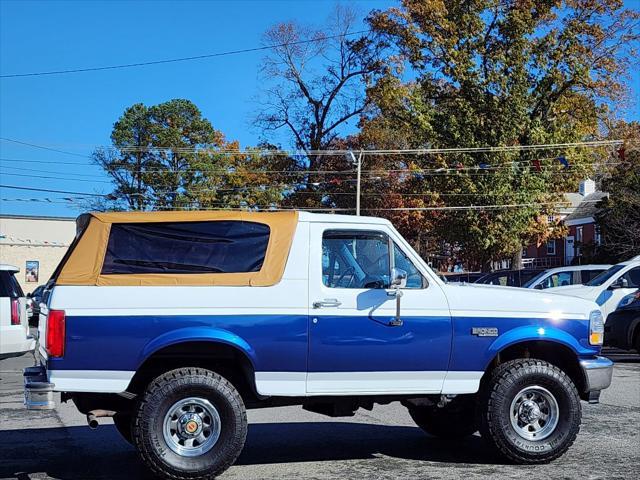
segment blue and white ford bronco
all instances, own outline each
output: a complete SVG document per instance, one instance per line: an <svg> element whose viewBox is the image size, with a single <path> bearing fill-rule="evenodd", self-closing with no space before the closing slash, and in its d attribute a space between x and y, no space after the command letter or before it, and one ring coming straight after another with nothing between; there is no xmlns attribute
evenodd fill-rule
<svg viewBox="0 0 640 480"><path fill-rule="evenodd" d="M28 408L54 408L53 391L61 392L62 401L72 400L94 428L100 417L110 416L123 437L136 447L143 462L160 477L170 479L211 479L232 465L243 448L247 431L246 409L299 404L305 409L331 416L351 416L358 409L400 400L420 428L431 435L453 438L479 433L503 456L516 463L544 463L560 457L575 440L581 421L581 399L595 403L611 382L612 362L599 356L603 337L603 316L594 301L530 290L479 285L448 285L442 282L388 221L376 218L289 212L134 212L89 214L78 217L78 235L47 286L39 325L38 365L25 370L25 401Z"/></svg>

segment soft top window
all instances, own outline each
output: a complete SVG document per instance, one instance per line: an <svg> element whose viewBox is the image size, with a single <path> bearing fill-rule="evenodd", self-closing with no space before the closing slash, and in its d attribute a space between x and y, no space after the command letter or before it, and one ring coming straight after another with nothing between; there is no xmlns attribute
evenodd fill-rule
<svg viewBox="0 0 640 480"><path fill-rule="evenodd" d="M263 264L270 235L270 226L261 223L241 221L199 221L193 222L119 223L115 223L111 225L107 248L101 274L131 274L150 273L185 274L259 272Z"/></svg>

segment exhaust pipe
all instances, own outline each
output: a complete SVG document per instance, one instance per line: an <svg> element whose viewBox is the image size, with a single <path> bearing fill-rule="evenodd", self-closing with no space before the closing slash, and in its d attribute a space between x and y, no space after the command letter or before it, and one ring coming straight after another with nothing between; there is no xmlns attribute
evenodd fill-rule
<svg viewBox="0 0 640 480"><path fill-rule="evenodd" d="M105 417L113 417L116 413L115 411L105 410L97 409L99 410L93 410L88 412L87 417L87 423L90 428L95 430L99 425L98 418Z"/></svg>

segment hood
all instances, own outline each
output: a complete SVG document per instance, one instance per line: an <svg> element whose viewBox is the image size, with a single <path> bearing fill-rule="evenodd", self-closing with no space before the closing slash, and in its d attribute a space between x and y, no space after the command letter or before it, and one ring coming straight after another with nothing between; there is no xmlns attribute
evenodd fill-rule
<svg viewBox="0 0 640 480"><path fill-rule="evenodd" d="M601 288L592 286L580 285L572 285L568 286L564 286L551 288L544 290L550 294L561 295L565 295L582 298L593 300L595 301L599 294L600 294Z"/></svg>
<svg viewBox="0 0 640 480"><path fill-rule="evenodd" d="M499 317L540 318L588 319L591 311L599 308L592 298L578 298L574 296L555 294L545 291L529 289L478 284L446 284L442 286L448 298L452 315L457 316L478 316L478 313L483 312L488 316L495 315Z"/></svg>

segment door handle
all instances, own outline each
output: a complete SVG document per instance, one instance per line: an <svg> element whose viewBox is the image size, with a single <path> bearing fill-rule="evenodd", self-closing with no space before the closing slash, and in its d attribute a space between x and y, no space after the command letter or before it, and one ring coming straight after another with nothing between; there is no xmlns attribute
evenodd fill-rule
<svg viewBox="0 0 640 480"><path fill-rule="evenodd" d="M317 301L313 302L313 307L317 309L317 308L330 307L337 307L341 305L341 302L336 299L325 299L321 301Z"/></svg>

